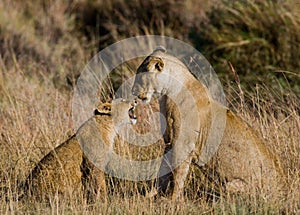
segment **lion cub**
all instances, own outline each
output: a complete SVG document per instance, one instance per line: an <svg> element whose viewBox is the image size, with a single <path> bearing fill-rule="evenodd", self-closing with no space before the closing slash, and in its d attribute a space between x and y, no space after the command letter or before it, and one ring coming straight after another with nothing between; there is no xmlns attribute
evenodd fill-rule
<svg viewBox="0 0 300 215"><path fill-rule="evenodd" d="M106 190L105 183L105 174L86 158L90 156L85 156L82 149L84 146L82 142L82 138L87 138L83 141L93 141L94 131L101 135L103 145L106 147L111 148L115 135L115 128L125 123L128 124L134 124L136 120L134 112L134 105L130 102L121 99L117 99L110 103L100 104L94 112L94 115L81 126L76 133L63 143L48 153L36 166L29 175L25 182L24 187L26 196L41 199L48 199L58 194L63 195L68 195L71 197L83 189L90 193L94 191Z"/></svg>

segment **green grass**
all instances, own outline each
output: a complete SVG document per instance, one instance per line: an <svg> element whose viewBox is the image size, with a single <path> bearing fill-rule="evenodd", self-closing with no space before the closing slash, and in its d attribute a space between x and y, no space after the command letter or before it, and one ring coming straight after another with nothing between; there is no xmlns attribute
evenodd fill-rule
<svg viewBox="0 0 300 215"><path fill-rule="evenodd" d="M193 39L194 43L198 49L203 51L216 70L221 72L221 76L228 79L230 75L230 68L228 65L228 61L232 63L240 75L243 84L248 90L252 90L255 83L266 83L270 86L278 82L286 90L292 88L295 92L300 93L299 84L300 76L299 65L298 57L299 59L300 26L299 5L299 1L233 1L223 0L216 4L208 15L210 23L201 25L193 31Z"/></svg>

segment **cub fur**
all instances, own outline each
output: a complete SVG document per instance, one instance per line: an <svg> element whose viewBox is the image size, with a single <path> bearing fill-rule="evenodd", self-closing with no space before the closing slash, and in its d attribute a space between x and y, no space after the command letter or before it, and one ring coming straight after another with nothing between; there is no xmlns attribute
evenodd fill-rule
<svg viewBox="0 0 300 215"><path fill-rule="evenodd" d="M40 199L48 199L55 196L56 194L72 196L83 189L87 192L88 195L106 191L105 176L102 170L96 167L84 154L82 150L81 143L78 139L83 137L87 138L86 141L94 135L94 129L97 129L103 140L104 145L108 147L113 143L116 134L115 127L119 126L123 123L131 123L134 118L130 118L130 114L135 115L132 113L132 103L121 99L113 100L113 110L111 103L100 104L94 112L94 116L88 120L79 128L77 132L66 141L51 151L36 165L27 178L24 185L26 196L33 197ZM113 123L112 114L117 120Z"/></svg>

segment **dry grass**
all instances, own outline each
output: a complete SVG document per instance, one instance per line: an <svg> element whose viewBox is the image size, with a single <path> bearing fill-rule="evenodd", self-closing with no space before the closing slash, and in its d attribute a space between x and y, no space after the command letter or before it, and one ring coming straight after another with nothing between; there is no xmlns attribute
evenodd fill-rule
<svg viewBox="0 0 300 215"><path fill-rule="evenodd" d="M204 17L204 12L195 11L193 0L185 4L179 4L172 0L156 7L153 16L145 15L140 20L129 13L135 8L133 3L125 4L121 0L107 5L107 11L118 12L116 16L111 16L107 13L103 13L104 18L103 27L98 31L92 23L88 26L92 33L82 27L86 22L77 13L79 5L89 6L88 9L96 8L96 12L103 11L103 7L93 5L90 1L77 1L67 4L62 1L55 0L51 2L38 1L34 3L4 0L0 2L0 169L0 214L22 213L55 214L73 213L84 214L155 214L197 214L201 213L220 214L258 214L275 213L296 214L300 212L299 194L300 186L300 132L299 75L298 49L299 45L299 16L295 7L291 7L293 1L287 1L282 8L269 1L270 11L266 9L268 5L259 1L268 15L257 17L265 23L262 28L251 30L251 26L260 27L257 20L248 19L246 15L262 12L262 8L251 2L252 7L245 7L236 1L238 7L232 8L229 4L219 5L215 11L223 11L214 21L229 17L217 32L213 21L194 21L201 18L197 13ZM54 196L49 203L17 201L19 183L25 180L30 171L45 154L73 134L71 114L72 85L76 76L90 57L98 49L94 47L99 43L107 45L119 39L145 33L158 33L193 41L197 39L208 42L207 48L214 47L218 49L209 56L221 56L217 63L217 73L223 68L229 69L224 82L227 99L231 107L264 137L269 147L282 161L288 183L288 191L278 204L272 204L254 196L228 196L221 192L211 193L209 181L196 173L197 169L192 170L184 202L173 203L162 197L157 200L149 199L138 193L125 195L121 192L111 193L106 201L99 200L92 204L88 203L80 195L75 198L59 198ZM256 76L249 73L258 68L266 74L264 84L255 85ZM258 57L267 53L271 60L259 67L252 68L252 62L262 63L269 59L257 57L248 62L249 53L256 53ZM234 79L225 59L230 60L240 75L242 81L230 82ZM270 70L274 70L274 64L277 71L287 71L293 74L285 79L286 72L269 78ZM278 45L270 41L270 28L279 33ZM211 34L200 37L203 32L199 31L200 23L211 28ZM164 17L154 15L167 6L174 8ZM232 38L225 32L245 28L250 31L234 33ZM178 18L182 9L191 11L191 16ZM251 80L252 91L244 90L245 80ZM155 1L144 3L137 1L143 8L152 6ZM272 28L272 22L281 23L281 29ZM125 189L136 186L125 182ZM242 20L244 28L240 28L237 20ZM144 10L138 9L135 16L142 14ZM127 35L128 24L134 26ZM207 16L210 20L210 15L217 12L210 10ZM252 49L259 46L263 52ZM259 34L262 39L254 40ZM251 42L246 44L240 43L247 40ZM137 19L137 23L133 23L132 19ZM126 20L127 15L132 18ZM196 30L192 36L192 29ZM182 26L176 31L177 26Z"/></svg>

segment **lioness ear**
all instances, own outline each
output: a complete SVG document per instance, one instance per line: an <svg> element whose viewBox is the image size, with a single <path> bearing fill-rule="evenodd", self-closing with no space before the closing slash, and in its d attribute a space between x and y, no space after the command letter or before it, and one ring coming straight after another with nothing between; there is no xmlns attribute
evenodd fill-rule
<svg viewBox="0 0 300 215"><path fill-rule="evenodd" d="M155 67L157 70L161 72L163 70L164 64L162 60L160 59L157 63L156 61Z"/></svg>
<svg viewBox="0 0 300 215"><path fill-rule="evenodd" d="M111 115L111 110L112 104L110 103L102 103L104 104L100 104L97 108L97 109L94 110L94 115Z"/></svg>
<svg viewBox="0 0 300 215"><path fill-rule="evenodd" d="M164 64L163 60L161 58L155 57L154 59L153 57L149 63L150 68L153 68L153 65L155 69L160 72L163 70ZM151 71L151 70L152 69L148 70Z"/></svg>

